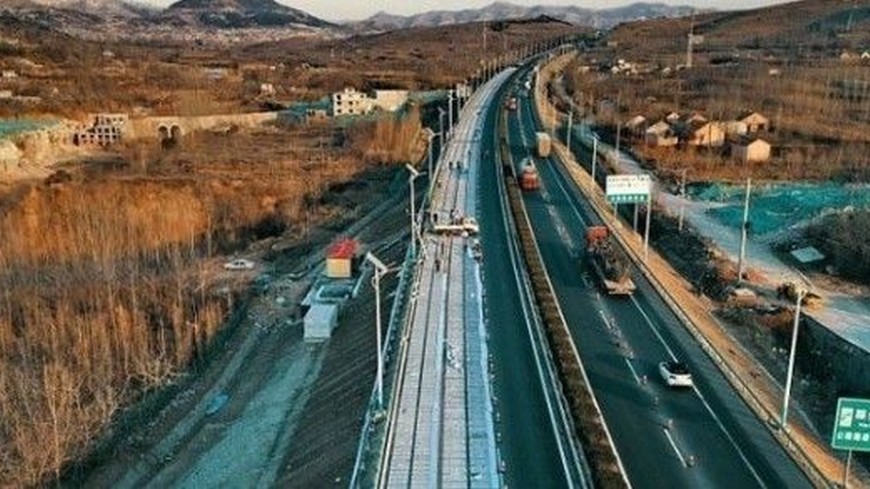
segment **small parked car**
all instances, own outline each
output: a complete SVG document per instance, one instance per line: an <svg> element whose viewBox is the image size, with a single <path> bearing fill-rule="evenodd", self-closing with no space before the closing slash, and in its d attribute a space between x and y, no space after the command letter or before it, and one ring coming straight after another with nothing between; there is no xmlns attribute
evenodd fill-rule
<svg viewBox="0 0 870 489"><path fill-rule="evenodd" d="M659 372L664 382L671 387L692 387L693 383L692 376L686 364L678 361L667 361L659 363Z"/></svg>
<svg viewBox="0 0 870 489"><path fill-rule="evenodd" d="M228 262L224 264L224 269L229 270L235 271L246 270L251 270L255 267L255 263L253 261L245 259L235 259L235 260Z"/></svg>

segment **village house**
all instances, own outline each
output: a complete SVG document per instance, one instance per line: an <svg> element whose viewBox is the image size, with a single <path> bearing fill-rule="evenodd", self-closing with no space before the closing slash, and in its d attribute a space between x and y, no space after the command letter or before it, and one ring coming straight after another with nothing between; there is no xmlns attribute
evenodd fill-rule
<svg viewBox="0 0 870 489"><path fill-rule="evenodd" d="M696 112L694 112L685 114L679 118L680 122L687 127L697 123L703 123L708 121L708 119L702 115Z"/></svg>
<svg viewBox="0 0 870 489"><path fill-rule="evenodd" d="M686 144L693 146L716 147L723 146L725 139L725 132L720 128L718 123L710 122L696 121L688 126L682 134Z"/></svg>
<svg viewBox="0 0 870 489"><path fill-rule="evenodd" d="M272 83L261 83L259 89L259 95L263 97L270 97L275 95L276 91Z"/></svg>
<svg viewBox="0 0 870 489"><path fill-rule="evenodd" d="M746 133L753 133L763 131L769 131L770 127L769 119L758 112L754 111L747 111L740 115L737 120L742 123L746 124Z"/></svg>
<svg viewBox="0 0 870 489"><path fill-rule="evenodd" d="M731 152L733 157L743 162L759 162L766 161L770 158L771 152L771 145L765 140L758 138L741 138L731 144Z"/></svg>
<svg viewBox="0 0 870 489"><path fill-rule="evenodd" d="M348 86L343 91L332 94L332 107L334 116L350 115L364 115L376 110L380 110L390 112L394 112L400 109L408 100L408 90L374 90L371 95L357 90Z"/></svg>
<svg viewBox="0 0 870 489"><path fill-rule="evenodd" d="M676 112L670 112L664 117L664 121L668 123L669 124L673 124L679 121L680 119L680 115Z"/></svg>
<svg viewBox="0 0 870 489"><path fill-rule="evenodd" d="M644 133L644 140L647 145L658 147L672 147L677 145L678 139L670 125L663 120L661 120L648 127Z"/></svg>
<svg viewBox="0 0 870 489"><path fill-rule="evenodd" d="M636 115L636 116L627 121L625 125L626 129L630 131L632 135L639 137L643 136L647 126L647 119L642 115Z"/></svg>
<svg viewBox="0 0 870 489"><path fill-rule="evenodd" d="M121 113L101 113L94 116L94 121L91 127L85 128L75 132L73 135L73 144L80 146L107 146L121 140L123 129L127 123L129 118L127 114Z"/></svg>
<svg viewBox="0 0 870 489"><path fill-rule="evenodd" d="M0 72L0 78L9 79L13 79L18 77L17 71L13 70L2 70L2 72Z"/></svg>
<svg viewBox="0 0 870 489"><path fill-rule="evenodd" d="M726 121L720 124L722 129L726 132L726 137L737 137L741 136L746 135L748 131L748 127L746 123L738 120L732 121Z"/></svg>

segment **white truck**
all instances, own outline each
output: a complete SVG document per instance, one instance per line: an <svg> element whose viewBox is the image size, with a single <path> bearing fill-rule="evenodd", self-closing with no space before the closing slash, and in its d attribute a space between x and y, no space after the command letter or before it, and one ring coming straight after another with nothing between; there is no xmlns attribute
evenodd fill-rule
<svg viewBox="0 0 870 489"><path fill-rule="evenodd" d="M546 158L550 156L552 144L550 136L546 133L542 132L536 132L536 143L537 155L542 158Z"/></svg>

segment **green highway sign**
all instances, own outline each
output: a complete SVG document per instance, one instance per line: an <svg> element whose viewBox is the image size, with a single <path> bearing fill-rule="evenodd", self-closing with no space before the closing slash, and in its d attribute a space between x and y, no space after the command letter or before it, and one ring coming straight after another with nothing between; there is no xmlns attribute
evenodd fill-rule
<svg viewBox="0 0 870 489"><path fill-rule="evenodd" d="M650 175L646 174L625 174L621 175L606 175L605 192L607 200L612 204L644 203L650 200L652 185L652 181Z"/></svg>
<svg viewBox="0 0 870 489"><path fill-rule="evenodd" d="M832 438L832 447L836 449L855 451L870 451L870 400L850 398L839 398Z"/></svg>
<svg viewBox="0 0 870 489"><path fill-rule="evenodd" d="M617 195L608 195L607 198L608 201L613 204L636 203L646 203L649 199L649 194L619 194Z"/></svg>

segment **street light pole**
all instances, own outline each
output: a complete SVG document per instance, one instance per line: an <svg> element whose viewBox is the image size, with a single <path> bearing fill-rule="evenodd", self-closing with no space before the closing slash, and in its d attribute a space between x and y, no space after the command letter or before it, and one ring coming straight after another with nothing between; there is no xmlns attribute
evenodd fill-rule
<svg viewBox="0 0 870 489"><path fill-rule="evenodd" d="M380 278L389 271L388 267L371 253L366 253L366 260L370 262L375 268L372 284L375 290L376 306L376 326L377 370L377 375L376 379L378 396L378 409L383 409L383 373L384 369L383 364L382 338L380 292Z"/></svg>
<svg viewBox="0 0 870 489"><path fill-rule="evenodd" d="M444 118L445 112L442 107L438 107L439 115L439 127L440 131L439 133L440 141L440 145L439 158L442 152L443 154L443 149L445 145L444 130ZM429 179L434 178L430 171Z"/></svg>
<svg viewBox="0 0 870 489"><path fill-rule="evenodd" d="M793 377L793 373L799 326L801 306L802 300L805 294L804 289L798 289L797 294L796 305L789 359L786 384L784 394L782 415L781 416L780 427L786 431L788 409L790 393Z"/></svg>
<svg viewBox="0 0 870 489"><path fill-rule="evenodd" d="M430 185L429 186L431 190L433 162L433 140L440 135L433 133L430 130L428 138L428 151L427 166L429 178Z"/></svg>
<svg viewBox="0 0 870 489"><path fill-rule="evenodd" d="M648 195L647 208L645 228L644 239L644 261L647 261L648 257L649 245L649 239L651 219L652 193L651 195L652 188Z"/></svg>
<svg viewBox="0 0 870 489"><path fill-rule="evenodd" d="M411 243L411 253L412 257L416 258L416 242L417 238L416 225L415 192L415 188L414 181L420 174L414 167L406 163L406 167L410 173L408 183L409 181L410 195L410 221Z"/></svg>

